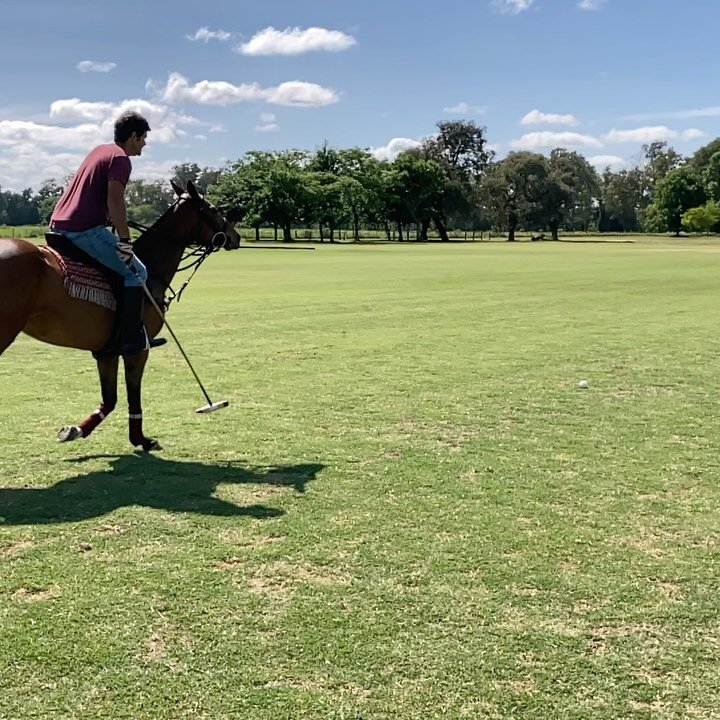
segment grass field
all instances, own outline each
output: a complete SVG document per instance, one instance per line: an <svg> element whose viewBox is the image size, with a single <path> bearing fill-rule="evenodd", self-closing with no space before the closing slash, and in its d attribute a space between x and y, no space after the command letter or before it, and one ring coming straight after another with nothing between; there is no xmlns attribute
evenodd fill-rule
<svg viewBox="0 0 720 720"><path fill-rule="evenodd" d="M313 253L245 250L213 256L171 313L171 322L214 400L228 398L231 407L208 417L193 414L204 399L174 346L154 350L145 378L145 429L166 447L158 455L133 454L126 440L125 402L88 440L57 446L56 429L85 417L100 401L91 355L19 339L0 360L0 718L216 719L641 718L720 718L720 404L719 241L694 239L609 244L563 243L321 247Z"/></svg>

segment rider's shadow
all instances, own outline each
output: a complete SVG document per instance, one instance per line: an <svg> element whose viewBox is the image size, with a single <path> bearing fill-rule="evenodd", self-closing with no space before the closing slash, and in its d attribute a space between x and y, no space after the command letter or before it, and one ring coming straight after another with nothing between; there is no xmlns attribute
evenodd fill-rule
<svg viewBox="0 0 720 720"><path fill-rule="evenodd" d="M77 463L96 458L107 457L112 458L111 469L83 474L63 480L47 488L0 488L0 525L38 524L72 522L100 516L124 506L140 505L173 512L189 512L208 515L229 516L245 516L262 519L280 516L284 511L256 504L241 506L221 500L213 495L219 484L253 484L289 487L300 493L324 466L320 464L301 464L261 470L248 469L232 462L212 464L166 460L148 453L125 456L90 456L68 460Z"/></svg>

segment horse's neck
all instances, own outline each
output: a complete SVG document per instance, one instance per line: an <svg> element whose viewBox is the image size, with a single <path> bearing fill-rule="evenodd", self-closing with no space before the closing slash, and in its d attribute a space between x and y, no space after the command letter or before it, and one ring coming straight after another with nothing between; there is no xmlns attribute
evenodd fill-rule
<svg viewBox="0 0 720 720"><path fill-rule="evenodd" d="M135 250L140 260L146 265L149 275L162 280L166 287L170 284L180 264L185 248L189 241L187 230L189 223L185 222L180 207L177 211L161 218L152 226L151 231L143 235L136 243Z"/></svg>

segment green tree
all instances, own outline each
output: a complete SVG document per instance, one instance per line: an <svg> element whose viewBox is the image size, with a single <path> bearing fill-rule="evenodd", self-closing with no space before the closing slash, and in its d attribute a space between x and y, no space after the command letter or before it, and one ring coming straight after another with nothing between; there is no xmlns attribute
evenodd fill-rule
<svg viewBox="0 0 720 720"><path fill-rule="evenodd" d="M475 226L482 222L478 216L479 210L477 202L477 185L485 173L495 153L487 148L486 127L477 125L474 121L457 120L437 123L438 134L424 141L420 148L408 152L436 162L444 169L445 179L443 202L435 220L442 238L447 239L445 228L447 224L457 227Z"/></svg>
<svg viewBox="0 0 720 720"><path fill-rule="evenodd" d="M339 149L338 156L339 172L343 180L342 187L343 198L352 216L353 232L355 240L359 240L360 226L361 219L371 225L383 224L384 218L383 214L385 206L382 196L383 182L383 164L374 157L367 151L358 148Z"/></svg>
<svg viewBox="0 0 720 720"><path fill-rule="evenodd" d="M711 156L702 172L702 178L706 193L708 197L716 201L720 201L720 150Z"/></svg>
<svg viewBox="0 0 720 720"><path fill-rule="evenodd" d="M655 203L659 211L664 215L667 228L678 237L682 224L682 217L686 211L704 204L707 198L701 178L691 166L683 166L671 172L658 184Z"/></svg>
<svg viewBox="0 0 720 720"><path fill-rule="evenodd" d="M720 138L717 138L706 145L698 149L689 160L688 163L695 171L701 174L705 169L709 163L711 158L718 152L720 152Z"/></svg>
<svg viewBox="0 0 720 720"><path fill-rule="evenodd" d="M690 231L701 232L708 232L720 224L720 204L713 201L709 201L703 205L687 210L682 217L682 225Z"/></svg>
<svg viewBox="0 0 720 720"><path fill-rule="evenodd" d="M441 166L436 161L423 159L412 153L402 153L392 164L386 178L386 187L388 210L398 229L399 241L403 241L403 224L413 223L420 228L421 239L427 240L427 233L431 220L437 222L442 207L445 175Z"/></svg>
<svg viewBox="0 0 720 720"><path fill-rule="evenodd" d="M306 221L313 221L318 222L321 242L324 241L324 228L328 227L330 243L335 241L335 230L350 219L350 213L343 195L343 178L328 172L307 172L305 176L307 199L306 197L307 210L305 216Z"/></svg>
<svg viewBox="0 0 720 720"><path fill-rule="evenodd" d="M550 171L548 161L543 155L525 151L511 152L507 157L493 166L484 181L482 194L495 223L499 226L508 230L508 241L514 241L516 231L521 224L542 218L547 211L543 204Z"/></svg>
<svg viewBox="0 0 720 720"><path fill-rule="evenodd" d="M34 198L33 202L37 208L40 221L45 223L49 221L55 206L63 191L63 187L58 184L56 180L54 178L44 180Z"/></svg>
<svg viewBox="0 0 720 720"><path fill-rule="evenodd" d="M175 196L171 189L161 181L150 182L139 179L129 181L126 188L125 196L129 219L142 224L150 225L168 209L174 200Z"/></svg>
<svg viewBox="0 0 720 720"><path fill-rule="evenodd" d="M19 193L11 191L4 191L0 192L0 220L3 224L14 225L37 224L40 220L38 209L31 189L28 188Z"/></svg>
<svg viewBox="0 0 720 720"><path fill-rule="evenodd" d="M207 193L211 186L217 183L221 174L221 170L216 169L209 167L202 168L196 163L184 163L176 165L172 168L173 174L171 179L185 189L188 182L192 181L198 190L203 195Z"/></svg>
<svg viewBox="0 0 720 720"><path fill-rule="evenodd" d="M641 170L637 168L615 172L607 168L602 175L599 208L598 228L600 232L630 232L638 230L640 226L639 213L645 202L645 179Z"/></svg>
<svg viewBox="0 0 720 720"><path fill-rule="evenodd" d="M668 174L679 167L683 162L683 157L665 142L657 141L652 143L643 145L642 150L643 154L642 169L644 184L644 192L641 204L642 208L647 207L654 199L657 186Z"/></svg>
<svg viewBox="0 0 720 720"><path fill-rule="evenodd" d="M547 221L555 240L559 230L560 224L569 229L587 230L595 214L599 196L599 178L597 172L584 157L576 152L560 149L553 149L548 160L550 172L548 194L546 205L550 206Z"/></svg>

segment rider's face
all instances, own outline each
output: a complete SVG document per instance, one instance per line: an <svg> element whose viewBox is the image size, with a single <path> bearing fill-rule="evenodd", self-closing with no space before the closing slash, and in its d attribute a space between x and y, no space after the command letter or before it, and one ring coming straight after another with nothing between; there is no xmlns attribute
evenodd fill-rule
<svg viewBox="0 0 720 720"><path fill-rule="evenodd" d="M140 156L146 143L147 132L141 134L133 133L129 139L126 146L127 154L131 156Z"/></svg>

